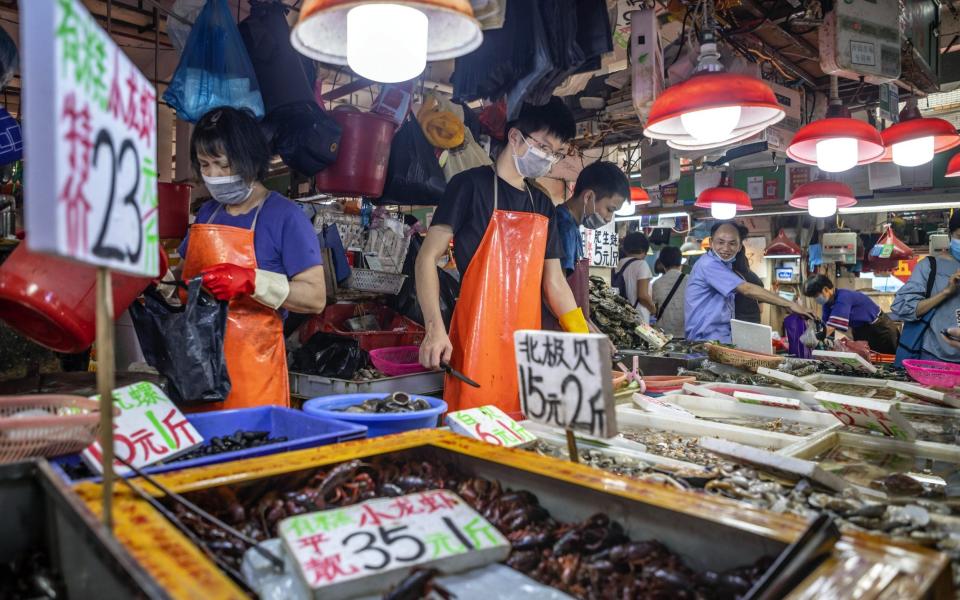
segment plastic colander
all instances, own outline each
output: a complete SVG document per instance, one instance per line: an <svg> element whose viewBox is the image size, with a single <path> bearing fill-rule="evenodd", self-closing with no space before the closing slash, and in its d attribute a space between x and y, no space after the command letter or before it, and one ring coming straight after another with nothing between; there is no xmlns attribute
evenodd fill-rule
<svg viewBox="0 0 960 600"><path fill-rule="evenodd" d="M910 376L920 384L941 388L951 388L960 386L960 365L937 361L908 359L903 361L903 365Z"/></svg>
<svg viewBox="0 0 960 600"><path fill-rule="evenodd" d="M400 376L423 372L428 370L419 363L419 346L397 346L370 350L370 358L374 366L387 376Z"/></svg>

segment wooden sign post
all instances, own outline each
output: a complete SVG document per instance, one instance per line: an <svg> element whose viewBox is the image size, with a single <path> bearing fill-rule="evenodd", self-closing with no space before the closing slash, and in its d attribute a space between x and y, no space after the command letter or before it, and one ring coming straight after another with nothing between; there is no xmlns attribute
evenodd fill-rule
<svg viewBox="0 0 960 600"><path fill-rule="evenodd" d="M528 330L515 331L515 341L521 409L525 417L533 421L566 429L570 460L578 462L574 431L581 431L594 436L607 438L617 436L616 416L609 345L605 336L597 334L575 334Z"/></svg>
<svg viewBox="0 0 960 600"><path fill-rule="evenodd" d="M114 386L113 308L110 270L156 278L159 266L158 203L156 140L156 90L99 25L79 0L33 0L21 3L20 33L24 98L33 116L24 120L25 220L29 249L96 265L98 388L101 398L101 433L105 456L112 454L112 390ZM108 466L104 473L103 521L111 526L112 469Z"/></svg>

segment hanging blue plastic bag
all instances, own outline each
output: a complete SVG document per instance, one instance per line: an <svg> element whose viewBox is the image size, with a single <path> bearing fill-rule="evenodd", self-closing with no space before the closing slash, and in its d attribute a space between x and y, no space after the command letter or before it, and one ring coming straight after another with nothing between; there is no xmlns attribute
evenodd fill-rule
<svg viewBox="0 0 960 600"><path fill-rule="evenodd" d="M4 108L0 108L0 165L5 165L22 159L22 150L23 146L20 126L17 120Z"/></svg>
<svg viewBox="0 0 960 600"><path fill-rule="evenodd" d="M264 115L264 106L253 67L236 24L225 0L208 0L193 26L175 73L162 98L177 111L177 118L194 123L210 110L222 106L229 106L239 109L248 109L260 120Z"/></svg>

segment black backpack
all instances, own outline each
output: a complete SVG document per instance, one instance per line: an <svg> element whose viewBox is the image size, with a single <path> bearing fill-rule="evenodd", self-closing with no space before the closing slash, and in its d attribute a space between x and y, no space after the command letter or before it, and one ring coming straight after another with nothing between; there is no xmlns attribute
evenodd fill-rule
<svg viewBox="0 0 960 600"><path fill-rule="evenodd" d="M624 278L624 273L628 267L636 261L642 260L638 258L633 258L626 260L622 266L614 272L611 283L614 288L618 290L619 294L624 298L628 298L627 289L627 283Z"/></svg>

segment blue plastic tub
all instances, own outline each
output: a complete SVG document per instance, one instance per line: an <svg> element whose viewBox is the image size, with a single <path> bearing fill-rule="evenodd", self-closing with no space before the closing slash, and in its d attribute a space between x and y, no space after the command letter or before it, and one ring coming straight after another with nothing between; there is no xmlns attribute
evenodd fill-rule
<svg viewBox="0 0 960 600"><path fill-rule="evenodd" d="M238 430L251 431L270 431L270 437L286 436L288 440L284 442L149 467L142 469L148 473L159 473L271 454L337 443L366 437L366 427L362 424L307 414L292 408L262 407L191 414L185 415L204 439L232 434ZM79 464L83 461L79 453L51 459L52 466L68 481L81 481L70 478L62 466Z"/></svg>
<svg viewBox="0 0 960 600"><path fill-rule="evenodd" d="M303 411L308 414L329 419L336 419L366 426L368 437L377 437L411 430L436 427L440 416L447 411L447 405L443 400L427 396L411 395L413 399L424 398L432 407L427 410L404 413L383 413L379 414L342 412L332 409L342 409L372 399L384 398L387 394L345 394L326 396L312 399L303 404Z"/></svg>

